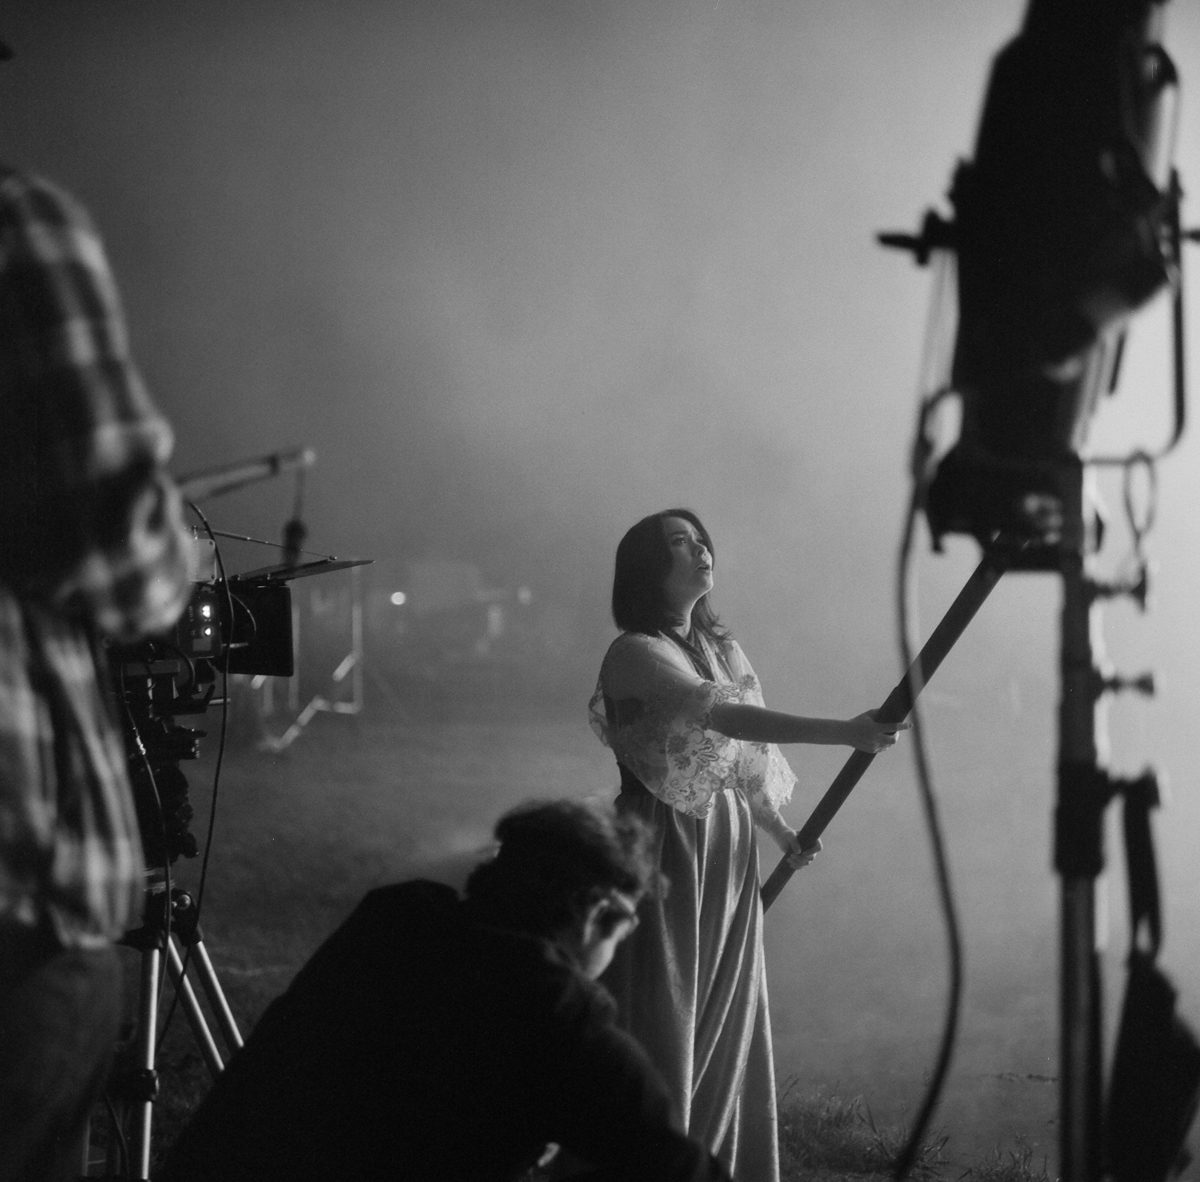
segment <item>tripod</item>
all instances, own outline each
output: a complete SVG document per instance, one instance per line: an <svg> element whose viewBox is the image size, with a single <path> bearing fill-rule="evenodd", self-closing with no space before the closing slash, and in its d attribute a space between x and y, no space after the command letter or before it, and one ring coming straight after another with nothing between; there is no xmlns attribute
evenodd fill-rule
<svg viewBox="0 0 1200 1182"><path fill-rule="evenodd" d="M186 891L170 887L165 871L156 870L147 891L142 926L127 933L120 943L141 953L136 1024L125 1057L124 1070L118 1072L116 1101L112 1115L115 1136L109 1140L106 1176L125 1176L142 1180L149 1179L153 1105L158 1092L158 1029L163 963L210 1075L214 1079L224 1070L224 1061L208 1021L186 972L190 965L200 980L217 1027L230 1053L244 1042L203 942L195 900ZM118 1173L118 1156L123 1144L128 1159L124 1173Z"/></svg>

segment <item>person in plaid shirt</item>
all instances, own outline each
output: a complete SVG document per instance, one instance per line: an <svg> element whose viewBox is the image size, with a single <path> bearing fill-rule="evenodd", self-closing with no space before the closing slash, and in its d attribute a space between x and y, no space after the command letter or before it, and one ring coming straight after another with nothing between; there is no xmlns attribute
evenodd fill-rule
<svg viewBox="0 0 1200 1182"><path fill-rule="evenodd" d="M126 764L123 736L104 659L104 640L130 642L171 626L191 594L191 537L183 519L181 495L164 468L174 443L170 427L153 406L131 359L121 305L99 238L86 212L73 198L48 181L0 166L0 1180L76 1178L86 1118L104 1083L121 1016L121 972L113 942L139 917L144 865Z"/></svg>

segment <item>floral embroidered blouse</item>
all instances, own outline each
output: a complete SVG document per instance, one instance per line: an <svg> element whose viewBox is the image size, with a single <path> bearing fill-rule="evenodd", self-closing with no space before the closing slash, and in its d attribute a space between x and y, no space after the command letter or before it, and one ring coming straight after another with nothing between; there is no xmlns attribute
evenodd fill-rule
<svg viewBox="0 0 1200 1182"><path fill-rule="evenodd" d="M703 818L711 811L716 794L730 789L742 792L762 827L774 831L783 823L778 811L790 798L796 778L776 745L733 739L709 728L710 712L721 702L764 705L760 682L740 646L730 638L719 647L700 636L696 643L714 676L710 680L699 673L684 649L666 636L626 632L613 641L603 661L598 683L588 707L592 729L632 774L657 798L683 813Z"/></svg>

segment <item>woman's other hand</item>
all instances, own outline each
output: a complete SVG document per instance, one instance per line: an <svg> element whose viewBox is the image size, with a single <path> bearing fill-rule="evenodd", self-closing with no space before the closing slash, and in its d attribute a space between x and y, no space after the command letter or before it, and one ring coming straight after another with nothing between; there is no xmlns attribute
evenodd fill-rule
<svg viewBox="0 0 1200 1182"><path fill-rule="evenodd" d="M786 841L780 843L788 864L793 870L800 869L810 864L823 847L820 838L812 845L805 848L801 848L798 831L790 830Z"/></svg>
<svg viewBox="0 0 1200 1182"><path fill-rule="evenodd" d="M897 723L879 721L877 717L878 711L872 710L863 713L849 720L846 724L848 731L848 744L858 750L871 754L875 754L895 745L900 732L910 729L912 724L906 721Z"/></svg>

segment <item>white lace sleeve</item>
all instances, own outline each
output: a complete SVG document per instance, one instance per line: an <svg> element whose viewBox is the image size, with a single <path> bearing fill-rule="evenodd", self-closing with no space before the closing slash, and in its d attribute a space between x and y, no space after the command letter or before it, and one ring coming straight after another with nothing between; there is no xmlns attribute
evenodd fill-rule
<svg viewBox="0 0 1200 1182"><path fill-rule="evenodd" d="M789 797L796 778L775 746L734 740L708 728L711 711L719 702L763 703L757 678L737 645L731 642L723 655L730 677L714 651L709 653L719 680L702 679L678 646L664 638L628 633L618 638L608 650L589 708L591 726L617 757L653 794L684 813L704 817L711 809L713 796L724 789L742 790L756 813L765 819L778 816L778 809Z"/></svg>

